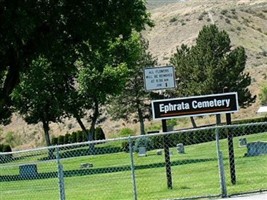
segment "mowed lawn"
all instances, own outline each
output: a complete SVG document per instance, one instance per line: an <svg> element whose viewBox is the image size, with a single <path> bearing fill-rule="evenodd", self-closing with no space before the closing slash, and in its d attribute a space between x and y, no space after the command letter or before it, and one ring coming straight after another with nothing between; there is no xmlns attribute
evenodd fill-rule
<svg viewBox="0 0 267 200"><path fill-rule="evenodd" d="M122 152L118 153L65 158L61 160L66 176L64 180L66 199L82 200L93 199L109 200L129 199L133 199L134 190L138 195L138 199L161 199L216 195L221 194L216 147L215 141L200 144L185 146L185 154L178 154L176 148L170 148L171 154L172 189L167 189L166 173L164 163L164 155L157 155L156 150L149 151L147 157L140 157L135 152L134 157L136 184L136 188L133 187L133 180L130 166L131 162L129 153ZM229 168L227 140L220 140L220 147L223 152L228 194L248 192L267 189L267 155L248 157L243 156L247 150L245 147L238 147L238 137L234 139L236 172L237 182L235 186L231 184ZM57 178L51 178L35 180L25 180L5 182L0 182L0 199L26 199L59 199L59 182ZM38 173L57 172L57 164L56 160L50 161L34 161L33 158L25 157L25 159L15 161L11 163L0 165L0 175L19 175L19 164L27 162L32 163L36 163L38 168ZM267 133L261 133L248 136L245 136L249 142L258 141L267 141ZM95 170L94 173L88 174L79 173L75 174L75 170L80 170L81 163L90 163L94 166L87 170ZM45 155L40 155L39 158L43 157Z"/></svg>

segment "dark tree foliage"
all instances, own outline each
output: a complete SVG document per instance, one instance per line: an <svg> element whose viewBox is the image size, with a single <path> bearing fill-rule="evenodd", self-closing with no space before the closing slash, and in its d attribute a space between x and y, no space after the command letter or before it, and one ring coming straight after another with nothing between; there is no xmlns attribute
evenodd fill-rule
<svg viewBox="0 0 267 200"><path fill-rule="evenodd" d="M133 53L135 54L130 62L130 73L123 90L118 96L112 98L110 105L109 111L114 119L118 119L122 118L123 119L128 120L134 117L140 122L140 133L145 135L145 130L144 123L145 119L150 119L151 107L150 102L152 94L144 90L143 67L154 67L156 64L156 60L148 51L148 42L141 37L140 35L136 35L135 41L136 45L135 51Z"/></svg>
<svg viewBox="0 0 267 200"><path fill-rule="evenodd" d="M103 0L99 1L93 0L81 0L77 1L71 0L66 1L60 0L11 0L0 1L0 84L0 119L2 123L8 123L11 112L10 107L11 103L10 99L10 95L16 85L20 82L19 78L19 74L25 70L30 65L32 61L41 55L48 59L52 64L60 69L66 63L66 59L72 64L76 58L76 52L83 48L85 40L90 46L90 50L105 48L110 41L119 36L126 38L130 36L132 30L142 31L146 24L152 25L148 14L146 13L145 2L141 0Z"/></svg>
<svg viewBox="0 0 267 200"><path fill-rule="evenodd" d="M174 65L176 69L176 75L179 80L178 88L174 95L184 96L199 95L222 93L224 88L227 87L230 92L238 92L239 104L242 107L249 107L254 101L255 103L256 96L252 96L248 88L251 83L251 78L249 73L245 72L246 56L245 49L241 47L232 48L230 39L228 35L225 31L220 31L216 25L211 25L207 26L204 26L200 32L196 41L196 45L189 47L183 44L171 58L170 63Z"/></svg>

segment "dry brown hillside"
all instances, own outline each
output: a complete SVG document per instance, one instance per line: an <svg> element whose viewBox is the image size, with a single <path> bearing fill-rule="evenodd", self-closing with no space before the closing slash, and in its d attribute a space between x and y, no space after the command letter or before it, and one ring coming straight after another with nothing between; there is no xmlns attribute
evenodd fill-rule
<svg viewBox="0 0 267 200"><path fill-rule="evenodd" d="M267 80L267 0L228 0L224 1L220 0L148 0L148 8L156 26L147 30L142 34L149 40L151 53L158 58L159 65L164 65L168 63L170 57L175 51L177 46L179 46L183 43L189 45L194 44L196 38L203 25L207 24L214 23L221 29L227 31L231 39L233 46L243 46L246 50L248 58L247 63L247 69L252 77L252 81L251 90L253 94L259 94L260 85ZM43 133L41 124L33 126L26 124L19 116L14 116L13 122L9 125L1 128L0 133L0 141L11 141L12 146L21 149L35 147L44 145ZM105 133L108 137L113 137L121 128L126 126L136 130L138 135L138 124L126 124L121 121L114 121L108 120L100 124L103 128ZM51 124L52 129L50 134L55 135L65 134L80 129L77 123L72 119L68 119L64 123L58 124ZM259 100L252 106L235 114L233 118L243 118L256 117L256 112L259 106ZM208 118L204 118L203 123L213 123L212 119ZM180 122L181 126L190 124L185 119ZM157 122L147 122L148 126ZM85 124L89 123L84 120Z"/></svg>
<svg viewBox="0 0 267 200"><path fill-rule="evenodd" d="M150 50L154 56L158 58L160 65L168 64L169 58L181 44L193 45L198 34L203 26L214 22L221 30L225 30L229 34L233 47L238 46L242 46L246 49L247 57L247 71L249 71L252 78L252 82L251 89L252 93L258 95L260 87L267 79L267 0L229 0L225 1L217 0L189 0L177 1L171 0L166 2L157 0L148 0L148 4L151 8L151 15L156 26L151 29L143 33L150 43ZM244 110L235 115L236 118L246 118L255 116L259 105L259 100L254 105Z"/></svg>

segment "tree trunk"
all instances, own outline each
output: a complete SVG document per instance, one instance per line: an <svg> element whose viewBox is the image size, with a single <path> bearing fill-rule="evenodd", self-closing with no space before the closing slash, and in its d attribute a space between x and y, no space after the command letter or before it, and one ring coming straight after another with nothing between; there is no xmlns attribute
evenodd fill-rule
<svg viewBox="0 0 267 200"><path fill-rule="evenodd" d="M87 132L87 129L86 128L81 120L81 118L79 116L75 116L76 119L82 130L85 134L85 135L89 134Z"/></svg>
<svg viewBox="0 0 267 200"><path fill-rule="evenodd" d="M50 128L49 127L49 121L44 120L42 121L43 125L43 128L44 130L46 143L48 147L52 145L51 144L49 132ZM48 157L49 159L53 159L54 157L53 153L54 149L49 148L48 151Z"/></svg>
<svg viewBox="0 0 267 200"><path fill-rule="evenodd" d="M94 109L93 116L91 118L92 122L91 120L91 124L90 129L88 135L88 140L90 141L94 140L95 127L97 119L99 115L99 107L98 100L96 99L94 99Z"/></svg>
<svg viewBox="0 0 267 200"><path fill-rule="evenodd" d="M44 131L46 144L47 146L51 146L51 143L49 133L49 122L44 120L41 122L43 123L43 127Z"/></svg>
<svg viewBox="0 0 267 200"><path fill-rule="evenodd" d="M138 116L140 124L140 133L141 135L145 135L145 129L144 122L144 118L142 114L142 111L139 106L137 110L138 110Z"/></svg>
<svg viewBox="0 0 267 200"><path fill-rule="evenodd" d="M190 118L193 128L197 128L197 126L193 117L190 117Z"/></svg>
<svg viewBox="0 0 267 200"><path fill-rule="evenodd" d="M19 82L19 72L21 68L21 65L19 65L19 53L16 49L12 49L11 48L10 53L11 58L9 58L9 65L8 70L4 83L3 91L4 97L9 97L13 90Z"/></svg>

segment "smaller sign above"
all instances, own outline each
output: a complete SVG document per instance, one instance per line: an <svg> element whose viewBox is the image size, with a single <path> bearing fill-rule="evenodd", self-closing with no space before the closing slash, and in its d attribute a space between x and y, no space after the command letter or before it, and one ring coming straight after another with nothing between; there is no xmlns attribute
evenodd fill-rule
<svg viewBox="0 0 267 200"><path fill-rule="evenodd" d="M238 105L238 97L236 91L231 93L226 93L210 95L201 96L197 96L182 98L168 99L156 100L152 101L152 105L153 119L166 119L183 117L188 116L194 116L205 115L225 113L237 112L239 108Z"/></svg>
<svg viewBox="0 0 267 200"><path fill-rule="evenodd" d="M267 106L262 106L258 109L257 113L267 113Z"/></svg>
<svg viewBox="0 0 267 200"><path fill-rule="evenodd" d="M174 67L172 66L165 66L163 67L158 67L148 68L144 68L144 75L145 89L146 91L157 90L176 88L175 77Z"/></svg>

